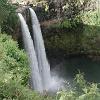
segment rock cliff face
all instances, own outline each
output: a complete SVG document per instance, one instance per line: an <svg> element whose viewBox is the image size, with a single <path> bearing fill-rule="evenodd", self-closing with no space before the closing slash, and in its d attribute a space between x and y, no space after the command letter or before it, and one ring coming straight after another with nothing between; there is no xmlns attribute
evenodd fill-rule
<svg viewBox="0 0 100 100"><path fill-rule="evenodd" d="M100 45L99 47L100 41L99 42L100 37L99 32L100 32L100 28L95 26L87 25L85 25L81 27L80 26L76 28L73 30L65 29L60 27L55 26L57 25L60 26L57 24L59 20L55 19L45 21L45 16L44 18L45 12L44 14L44 9L41 9L41 7L37 7L37 5L34 9L37 15L41 25L42 29L43 36L45 41L45 44L47 52L48 55L51 56L59 57L63 55L63 56L70 55L77 55L81 54L90 55L96 56L94 55L100 55ZM22 5L22 9L21 6L17 11L17 12L21 12L25 18L29 27L31 32L32 32L31 26L30 15L28 8L28 6L24 7ZM19 30L15 36L16 37L21 41L21 34L20 25L18 25ZM92 8L93 6L97 7L98 3L95 2L94 4L95 5L90 5L92 10ZM41 18L43 17L44 19Z"/></svg>
<svg viewBox="0 0 100 100"><path fill-rule="evenodd" d="M14 4L17 3L21 5L28 5L26 4L31 3L35 0L10 0L10 2Z"/></svg>

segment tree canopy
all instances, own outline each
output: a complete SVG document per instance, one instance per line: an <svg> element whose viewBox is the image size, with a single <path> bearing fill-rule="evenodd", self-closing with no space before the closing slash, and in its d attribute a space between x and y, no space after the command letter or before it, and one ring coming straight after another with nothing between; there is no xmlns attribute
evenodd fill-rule
<svg viewBox="0 0 100 100"><path fill-rule="evenodd" d="M4 20L8 17L9 13L12 11L13 7L8 1L9 0L0 0L0 26L2 24Z"/></svg>

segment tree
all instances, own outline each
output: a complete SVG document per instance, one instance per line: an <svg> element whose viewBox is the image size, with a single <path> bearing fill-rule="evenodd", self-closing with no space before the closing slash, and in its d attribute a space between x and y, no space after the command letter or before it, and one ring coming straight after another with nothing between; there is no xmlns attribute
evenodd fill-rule
<svg viewBox="0 0 100 100"><path fill-rule="evenodd" d="M56 16L58 19L62 17L63 15L64 14L69 20L69 18L72 19L76 17L78 15L83 11L84 11L87 6L87 4L92 0L47 0L50 10L55 9L52 11L55 11L56 15ZM52 4L52 8L50 7ZM64 9L63 10L64 7L66 8ZM68 6L66 7L64 6Z"/></svg>
<svg viewBox="0 0 100 100"><path fill-rule="evenodd" d="M84 11L87 6L87 4L92 0L66 0L66 2L68 5L68 7L66 11L67 11L66 14L67 18L73 19L74 18L78 15L83 11Z"/></svg>
<svg viewBox="0 0 100 100"><path fill-rule="evenodd" d="M13 7L9 2L8 0L0 0L0 34L1 32L1 25L7 18L11 12L13 8Z"/></svg>

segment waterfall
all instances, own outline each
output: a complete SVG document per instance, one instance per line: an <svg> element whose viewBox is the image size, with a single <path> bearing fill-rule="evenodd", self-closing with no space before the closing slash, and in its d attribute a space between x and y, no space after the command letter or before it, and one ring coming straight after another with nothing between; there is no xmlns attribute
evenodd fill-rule
<svg viewBox="0 0 100 100"><path fill-rule="evenodd" d="M50 70L50 66L47 59L45 49L44 43L41 30L39 22L37 17L33 9L31 8L29 8L31 14L32 24L33 32L33 36L34 40L35 48L36 53L38 62L40 74L42 78L43 85L43 89L46 90L48 90L50 86L51 79Z"/></svg>
<svg viewBox="0 0 100 100"><path fill-rule="evenodd" d="M19 13L18 14L19 18L21 23L22 33L24 43L25 49L28 55L30 67L31 67L31 71L32 83L34 84L32 84L34 88L34 90L41 92L43 92L43 89L42 82L39 70L38 65L38 63L34 48L33 41L30 34L28 27L23 16Z"/></svg>

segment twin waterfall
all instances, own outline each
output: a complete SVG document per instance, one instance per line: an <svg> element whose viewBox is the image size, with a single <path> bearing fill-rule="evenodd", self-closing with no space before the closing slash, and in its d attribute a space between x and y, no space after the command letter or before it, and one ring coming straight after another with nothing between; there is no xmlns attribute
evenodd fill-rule
<svg viewBox="0 0 100 100"><path fill-rule="evenodd" d="M32 22L33 34L35 47L36 55L37 55L38 65L40 73L42 79L43 87L45 90L48 89L49 84L50 86L51 79L50 70L50 66L47 60L46 55L44 44L44 43L41 31L40 25L36 15L33 9L31 8L29 8L31 14Z"/></svg>
<svg viewBox="0 0 100 100"><path fill-rule="evenodd" d="M24 18L22 15L23 14L18 13L19 18L21 23L22 33L25 49L28 55L30 67L31 67L31 72L32 86L34 89L35 90L41 92L43 92L43 90L48 90L50 87L51 78L50 71L50 66L46 57L45 49L44 44L44 43L41 31L40 25L36 15L33 9L29 8L31 16L32 23L33 33L33 41L29 31L28 27ZM34 39L34 44L33 42Z"/></svg>

